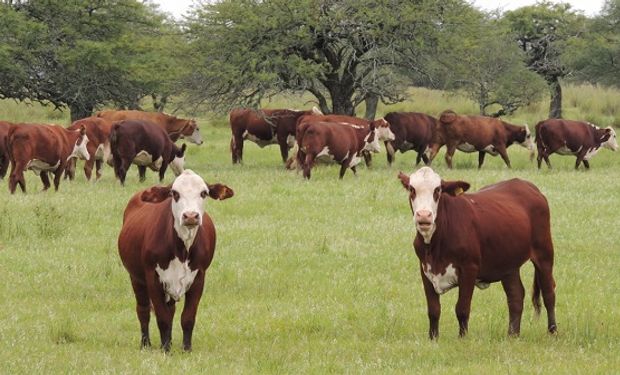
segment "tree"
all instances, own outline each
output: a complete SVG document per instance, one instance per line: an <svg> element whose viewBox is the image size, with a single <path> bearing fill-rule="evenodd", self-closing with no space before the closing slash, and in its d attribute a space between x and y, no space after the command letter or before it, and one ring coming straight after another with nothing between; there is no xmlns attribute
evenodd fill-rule
<svg viewBox="0 0 620 375"><path fill-rule="evenodd" d="M578 36L583 30L583 17L572 11L570 5L562 3L556 4L544 1L532 6L523 7L506 13L505 19L516 36L517 43L527 56L526 62L529 69L541 76L546 82L551 92L549 118L562 118L562 93L560 79L568 75L570 71L564 60L563 51L569 38Z"/></svg>
<svg viewBox="0 0 620 375"><path fill-rule="evenodd" d="M465 3L459 0L448 0L432 2L396 0L375 1L367 0L278 0L266 1L224 0L195 9L188 26L191 49L196 52L195 71L188 77L187 85L197 102L206 101L215 109L226 110L235 105L258 106L261 99L278 93L290 91L311 93L324 113L355 114L355 107L367 99L367 117L373 117L378 99L388 103L401 100L407 80L404 76L408 67L415 64L416 51L431 43L438 29L441 15Z"/></svg>

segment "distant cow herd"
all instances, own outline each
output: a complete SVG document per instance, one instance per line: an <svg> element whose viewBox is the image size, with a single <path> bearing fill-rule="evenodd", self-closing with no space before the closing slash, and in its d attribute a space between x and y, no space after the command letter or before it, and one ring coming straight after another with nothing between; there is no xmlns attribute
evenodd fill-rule
<svg viewBox="0 0 620 375"><path fill-rule="evenodd" d="M478 168L482 167L486 154L499 155L510 169L507 148L516 143L528 149L532 161L537 147L537 164L540 169L543 159L551 169L549 157L553 153L576 156L575 168L582 164L589 169L589 161L601 148L618 149L615 131L610 127L603 129L587 122L553 119L542 121L535 126L535 138L527 126L514 125L496 118L460 115L448 109L436 117L416 112L392 112L375 121L341 115L324 115L315 108L305 111L236 109L230 112L231 141L230 148L233 164L242 163L244 140L253 141L261 147L278 143L282 160L288 168L302 170L305 178L310 179L313 166L322 159L340 164L340 179L349 168L355 174L357 165L363 160L370 167L373 153L380 152L382 142L386 148L388 165L394 162L396 152L416 151L416 165L422 162L428 165L411 174L399 173L398 178L406 190L416 232L414 244L427 303L430 339L439 335L440 295L455 287L459 288L456 310L460 336L467 334L473 287L483 288L500 281L507 296L509 313L508 335L519 335L525 291L519 274L520 267L529 260L534 264L533 301L536 312L540 312L540 296L547 311L547 331L556 333L555 305L554 256L547 199L534 185L526 181L514 179L487 186L474 193L466 193L470 186L466 181L445 181L429 166L442 146L446 146L445 163L452 169L455 150L478 153ZM51 186L50 175L57 191L62 175L74 179L77 158L85 160L84 172L87 179L99 179L104 162L113 166L115 175L123 186L131 164L137 165L140 181L144 181L147 168L158 172L160 182L169 166L177 177L171 185L150 187L133 195L126 207L118 240L119 255L129 274L136 301L136 311L140 325L142 347L150 347L149 323L151 311L155 313L163 350L170 351L175 303L184 297L185 302L181 317L184 350L190 350L197 309L202 295L206 271L213 258L216 240L215 226L203 207L206 197L222 201L234 195L233 189L221 184L209 184L191 170L184 170L186 145L177 146L174 142L180 139L199 145L203 142L197 122L163 114L134 111L104 111L77 121L67 128L55 125L0 122L0 178L5 177L10 163L9 189L12 194L18 187L26 191L24 171L31 170L40 177L45 191Z"/></svg>

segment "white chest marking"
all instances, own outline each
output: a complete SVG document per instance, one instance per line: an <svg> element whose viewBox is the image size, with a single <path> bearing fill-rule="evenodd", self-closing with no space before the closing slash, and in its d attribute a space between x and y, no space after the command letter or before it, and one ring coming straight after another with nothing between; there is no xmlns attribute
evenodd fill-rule
<svg viewBox="0 0 620 375"><path fill-rule="evenodd" d="M435 290L438 294L442 294L446 292L454 287L458 285L458 278L456 274L456 270L451 263L448 265L443 273L434 274L431 270L431 265L427 263L423 268L424 273L427 278L432 284Z"/></svg>
<svg viewBox="0 0 620 375"><path fill-rule="evenodd" d="M361 162L362 159L361 158L357 156L353 156L349 164L349 167L353 167L357 165Z"/></svg>
<svg viewBox="0 0 620 375"><path fill-rule="evenodd" d="M38 159L33 159L27 163L26 169L30 169L31 170L37 175L38 175L42 172L44 172L55 171L58 167L60 163L60 159L55 165L51 165Z"/></svg>
<svg viewBox="0 0 620 375"><path fill-rule="evenodd" d="M250 133L246 130L243 134L243 138L251 141L255 143L260 147L262 148L268 145L276 144L277 142L276 135L274 134L273 138L270 140L265 140L261 139Z"/></svg>
<svg viewBox="0 0 620 375"><path fill-rule="evenodd" d="M293 148L296 142L295 136L289 135L287 137L287 143L288 147Z"/></svg>
<svg viewBox="0 0 620 375"><path fill-rule="evenodd" d="M593 147L595 148L588 149L588 150L584 156L584 160L588 160L598 153L598 151L601 149L598 147Z"/></svg>
<svg viewBox="0 0 620 375"><path fill-rule="evenodd" d="M197 269L193 271L189 268L189 261L181 262L176 256L169 264L165 270L163 269L157 264L155 269L163 286L166 296L166 303L172 298L175 301L179 301L191 286L198 271Z"/></svg>

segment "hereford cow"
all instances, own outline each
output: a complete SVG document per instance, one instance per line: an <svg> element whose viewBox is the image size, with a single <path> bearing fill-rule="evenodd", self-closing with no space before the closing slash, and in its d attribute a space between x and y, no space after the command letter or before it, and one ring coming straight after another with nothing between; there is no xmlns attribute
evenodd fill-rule
<svg viewBox="0 0 620 375"><path fill-rule="evenodd" d="M438 338L438 323L440 315L440 295L457 286L459 290L456 311L461 336L466 335L474 286L483 289L500 280L508 299L509 317L508 335L519 335L524 296L524 289L518 270L527 260L531 260L535 267L532 300L537 313L540 309L540 298L541 290L548 318L548 332L556 333L554 280L552 274L554 253L550 229L550 214L546 198L533 184L519 179L513 179L485 187L473 194L463 194L471 185L462 181L445 181L429 167L423 167L409 176L400 172L399 178L409 193L409 203L417 233L414 242L414 248L420 262L420 271L426 296L430 326L429 335L431 339Z"/></svg>
<svg viewBox="0 0 620 375"><path fill-rule="evenodd" d="M39 176L44 186L43 190L47 190L50 186L48 173L54 173L54 189L58 190L60 179L65 170L69 159L76 157L86 160L91 158L86 146L88 139L84 126L77 130L69 130L57 125L31 124L14 124L9 129L6 143L11 163L11 172L9 180L9 190L13 195L18 184L23 192L27 192L24 175L24 170L31 170Z"/></svg>
<svg viewBox="0 0 620 375"><path fill-rule="evenodd" d="M437 133L442 133L436 137L447 145L445 159L448 167L452 169L452 158L456 149L465 152L479 152L478 169L482 166L486 152L494 156L499 154L509 168L511 167L507 152L507 148L515 142L530 150L530 157L532 161L534 148L528 126L518 126L507 123L499 119L490 117L458 115L450 109L440 115ZM442 144L433 142L430 159L434 158Z"/></svg>
<svg viewBox="0 0 620 375"><path fill-rule="evenodd" d="M437 124L437 119L427 114L415 112L390 112L384 118L389 124L391 130L394 136L393 140L385 143L387 154L387 160L390 165L394 162L396 149L402 153L412 149L417 152L416 161L417 166L422 159L426 165L430 165L430 160L427 155L427 151L431 145Z"/></svg>
<svg viewBox="0 0 620 375"><path fill-rule="evenodd" d="M295 145L296 124L299 117L306 114L322 114L317 108L307 111L300 111L284 109L268 109L256 110L245 108L239 108L231 111L229 118L232 134L230 146L233 164L242 163L244 140L249 140L256 143L260 148L274 144L278 144L283 162L287 161L289 150Z"/></svg>
<svg viewBox="0 0 620 375"><path fill-rule="evenodd" d="M297 142L299 145L299 150L304 153L305 157L303 164L303 174L305 178L310 179L311 170L317 158L324 157L331 159L341 165L339 177L342 179L348 167L356 174L356 165L361 161L360 157L363 151L376 152L380 152L380 146L373 122L367 127L359 125L345 125L327 122L309 122L301 125L297 130Z"/></svg>
<svg viewBox="0 0 620 375"><path fill-rule="evenodd" d="M160 333L162 349L169 352L171 345L172 324L176 303L185 295L185 301L181 318L181 324L183 332L183 349L190 352L193 331L197 309L203 292L205 273L213 258L216 241L215 227L209 215L204 212L204 201L206 197L222 200L233 196L233 191L226 186L219 184L208 184L199 176L188 169L181 173L170 187L156 186L137 193L130 199L124 213L123 223L118 240L119 253L123 264L128 271L136 300L136 310L141 329L141 347L150 347L149 325L151 306L154 311Z"/></svg>
<svg viewBox="0 0 620 375"><path fill-rule="evenodd" d="M85 161L84 170L87 180L91 179L93 167L96 167L96 181L101 177L101 170L104 162L112 163L111 159L112 157L110 147L109 137L113 123L105 119L96 117L88 117L74 122L68 129L73 130L77 130L83 126L88 137L87 148L91 157ZM67 168L66 175L72 180L75 175L75 159L72 159Z"/></svg>
<svg viewBox="0 0 620 375"><path fill-rule="evenodd" d="M183 119L160 112L150 112L135 110L110 110L96 113L96 117L104 118L110 121L133 120L143 120L156 124L167 132L171 139L175 142L179 139L185 139L189 142L200 146L203 142L199 127L194 119Z"/></svg>
<svg viewBox="0 0 620 375"><path fill-rule="evenodd" d="M537 161L539 170L543 158L550 169L549 155L555 152L561 155L574 155L577 157L575 167L576 170L582 161L584 165L589 170L589 160L603 147L608 148L614 151L618 150L618 145L615 130L610 127L603 129L589 123L578 121L555 119L550 119L540 122L536 126L536 140L538 152Z"/></svg>
<svg viewBox="0 0 620 375"><path fill-rule="evenodd" d="M110 134L110 142L113 159L115 174L123 186L127 171L132 163L137 165L141 182L145 180L146 167L159 172L159 181L163 180L166 169L169 164L177 177L183 171L184 161L185 143L180 149L175 145L164 130L150 122L141 120L124 120L114 124Z"/></svg>
<svg viewBox="0 0 620 375"><path fill-rule="evenodd" d="M0 121L0 181L4 178L8 169L9 164L10 164L8 152L6 142L9 128L12 124L8 122Z"/></svg>

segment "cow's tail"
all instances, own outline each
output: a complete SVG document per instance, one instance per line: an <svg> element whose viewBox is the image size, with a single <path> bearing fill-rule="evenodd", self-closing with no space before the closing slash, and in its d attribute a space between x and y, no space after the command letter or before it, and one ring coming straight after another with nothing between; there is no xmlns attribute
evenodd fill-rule
<svg viewBox="0 0 620 375"><path fill-rule="evenodd" d="M457 119L457 113L452 110L446 110L440 114L439 121L444 124L449 124L453 122Z"/></svg>
<svg viewBox="0 0 620 375"><path fill-rule="evenodd" d="M112 127L109 137L110 147L110 151L112 155L113 161L113 165L116 177L120 178L119 168L121 167L121 158L119 152L118 144L119 140L119 136L118 131L120 127L119 123L115 123Z"/></svg>
<svg viewBox="0 0 620 375"><path fill-rule="evenodd" d="M538 316L540 315L541 307L540 296L541 298L541 289L539 283L539 272L535 269L532 291L532 303L535 311L535 315Z"/></svg>

